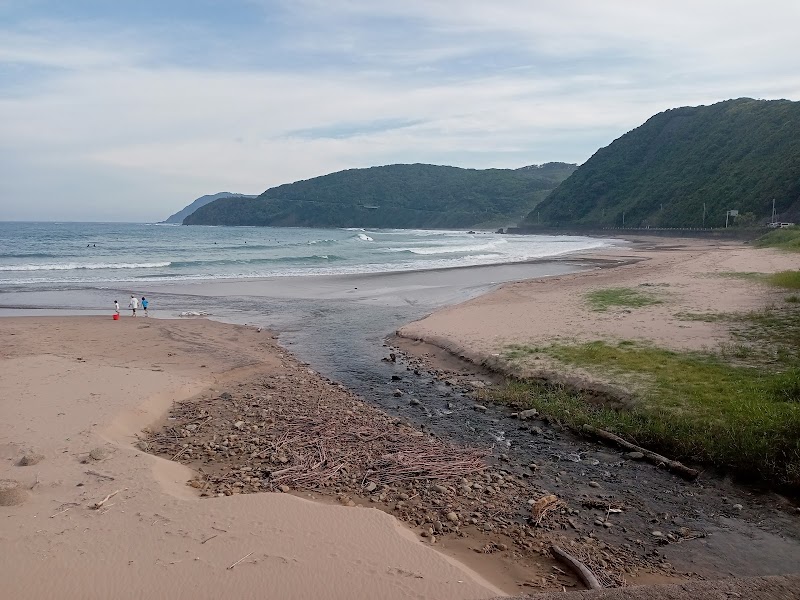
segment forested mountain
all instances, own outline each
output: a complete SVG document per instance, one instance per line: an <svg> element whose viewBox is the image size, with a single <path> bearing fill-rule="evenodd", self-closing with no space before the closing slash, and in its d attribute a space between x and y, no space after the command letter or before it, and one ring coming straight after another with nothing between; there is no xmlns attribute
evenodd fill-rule
<svg viewBox="0 0 800 600"><path fill-rule="evenodd" d="M484 226L501 226L517 222L575 169L576 165L561 163L548 163L517 169L495 169L479 170L421 164L400 164L342 171L269 189L255 199L230 198L217 200L199 209L184 219L183 223L189 225L233 225L404 228L462 228Z"/></svg>
<svg viewBox="0 0 800 600"><path fill-rule="evenodd" d="M174 223L178 224L182 223L185 218L201 207L218 199L236 196L247 198L252 198L256 197L252 195L251 196L227 192L221 192L213 195L205 195L195 200L181 210L167 218L163 223Z"/></svg>
<svg viewBox="0 0 800 600"><path fill-rule="evenodd" d="M771 216L774 197L779 220L796 221L800 215L800 103L784 100L766 101L743 98L706 106L677 108L657 114L641 125L598 151L555 190L523 221L522 226L544 225L555 226L620 227L624 223L626 227L702 227L704 220L706 226L724 226L726 210L739 210L738 225L766 222Z"/></svg>

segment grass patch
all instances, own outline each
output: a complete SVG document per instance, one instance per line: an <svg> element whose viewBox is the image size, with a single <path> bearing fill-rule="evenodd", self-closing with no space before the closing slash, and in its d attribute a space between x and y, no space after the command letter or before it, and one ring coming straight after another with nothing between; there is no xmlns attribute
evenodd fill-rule
<svg viewBox="0 0 800 600"><path fill-rule="evenodd" d="M800 271L782 271L767 276L766 279L769 283L773 285L790 289L800 289Z"/></svg>
<svg viewBox="0 0 800 600"><path fill-rule="evenodd" d="M794 227L778 229L770 232L760 238L756 242L756 246L761 248L768 247L773 247L796 252L800 252L800 227L794 225Z"/></svg>
<svg viewBox="0 0 800 600"><path fill-rule="evenodd" d="M718 355L699 353L678 353L656 348L631 345L616 346L600 342L577 345L552 345L539 351L564 363L602 374L634 375L645 385L630 408L617 410L591 402L579 395L530 383L513 383L496 393L495 400L521 407L533 407L575 428L587 423L614 432L635 442L664 452L677 459L705 462L794 488L800 489L800 370L795 366L778 373L765 370L728 364Z"/></svg>
<svg viewBox="0 0 800 600"><path fill-rule="evenodd" d="M717 276L735 279L738 279L754 281L763 281L766 275L765 273L757 272L746 272L729 271L725 272L721 272L717 273Z"/></svg>
<svg viewBox="0 0 800 600"><path fill-rule="evenodd" d="M606 288L592 291L584 296L594 311L606 311L609 307L618 306L636 308L663 303L662 301L650 294L631 288Z"/></svg>
<svg viewBox="0 0 800 600"><path fill-rule="evenodd" d="M785 298L785 301L789 303L800 303L800 296L796 295L790 295Z"/></svg>

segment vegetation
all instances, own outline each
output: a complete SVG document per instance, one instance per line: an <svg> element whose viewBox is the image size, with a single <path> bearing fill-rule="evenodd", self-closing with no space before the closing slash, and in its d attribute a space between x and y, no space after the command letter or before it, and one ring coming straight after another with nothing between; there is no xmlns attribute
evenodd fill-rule
<svg viewBox="0 0 800 600"><path fill-rule="evenodd" d="M779 219L795 222L800 213L800 104L786 100L764 101L744 98L706 106L677 108L660 113L598 151L555 190L521 224L534 227L539 212L542 224L555 226L621 227L657 227L723 227L727 210L738 209L741 223L764 223L771 217L773 198ZM737 220L733 217L729 223L735 227Z"/></svg>
<svg viewBox="0 0 800 600"><path fill-rule="evenodd" d="M612 306L619 306L636 308L656 304L660 304L661 300L647 293L630 288L605 288L592 291L586 294L586 299L594 311L605 311Z"/></svg>
<svg viewBox="0 0 800 600"><path fill-rule="evenodd" d="M250 196L227 192L221 192L213 195L205 195L198 198L188 205L176 213L167 218L163 223L168 223L181 224L185 218L194 212L199 208L216 200L222 198L227 198L235 196L246 198L253 198L256 196Z"/></svg>
<svg viewBox="0 0 800 600"><path fill-rule="evenodd" d="M766 277L766 281L773 285L791 289L800 289L800 271L784 271L772 274L771 274Z"/></svg>
<svg viewBox="0 0 800 600"><path fill-rule="evenodd" d="M334 227L417 228L468 228L484 226L503 226L518 221L577 167L563 163L548 163L514 170L504 169L479 170L419 164L387 166L348 170L272 188L253 200L239 198L221 199L200 208L184 220L184 224Z"/></svg>
<svg viewBox="0 0 800 600"><path fill-rule="evenodd" d="M553 345L537 350L561 362L606 374L613 373L635 379L638 390L635 403L624 408L613 408L560 388L534 383L512 383L495 393L495 400L521 408L536 408L542 413L574 427L589 424L618 434L638 444L659 450L681 460L705 462L796 489L800 488L800 369L793 367L779 372L728 364L720 356L702 353L679 353L627 343L614 346L601 341L573 346ZM510 360L524 354L518 346L507 355Z"/></svg>
<svg viewBox="0 0 800 600"><path fill-rule="evenodd" d="M777 229L770 232L758 239L755 244L759 247L773 247L796 252L800 252L800 226L793 226L793 227Z"/></svg>

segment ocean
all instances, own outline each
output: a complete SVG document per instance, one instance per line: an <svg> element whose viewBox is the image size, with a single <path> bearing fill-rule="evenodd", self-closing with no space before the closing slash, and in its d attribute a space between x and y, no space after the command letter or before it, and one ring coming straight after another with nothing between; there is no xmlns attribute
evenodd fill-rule
<svg viewBox="0 0 800 600"><path fill-rule="evenodd" d="M92 223L30 223L0 222L0 291L33 287L142 285L155 283L330 275L381 273L521 262L606 246L607 240L568 236L520 236L481 232L411 230L314 229L302 228L210 227L152 224Z"/></svg>
<svg viewBox="0 0 800 600"><path fill-rule="evenodd" d="M150 299L150 318L179 318L203 315L216 320L263 328L278 334L280 344L319 373L341 383L380 408L456 439L496 444L499 430L511 431L493 412L483 416L471 410L467 420L447 418L439 409L450 392L431 380L407 378L403 364L380 360L388 354L386 338L398 328L433 311L492 290L504 282L572 273L596 267L568 257L570 252L607 247L621 242L583 237L502 235L489 232L394 230L195 227L146 224L0 223L0 316L48 317L55 328L61 315L103 315L112 328L113 300L119 300L123 319L131 318L127 307L130 294ZM393 396L398 383L392 377L402 377L407 390L427 408L423 412ZM126 340L121 336L118 358L124 364ZM147 319L140 317L141 327L147 327Z"/></svg>

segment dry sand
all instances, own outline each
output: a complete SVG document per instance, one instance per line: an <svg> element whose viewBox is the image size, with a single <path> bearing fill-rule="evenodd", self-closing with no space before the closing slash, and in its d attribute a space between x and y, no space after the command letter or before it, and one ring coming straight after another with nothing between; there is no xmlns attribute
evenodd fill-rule
<svg viewBox="0 0 800 600"><path fill-rule="evenodd" d="M22 504L0 507L0 598L289 598L488 598L502 593L475 573L420 542L391 516L374 509L323 505L285 494L263 493L201 500L185 482L193 475L185 466L142 452L135 446L140 429L161 419L173 401L184 399L210 388L217 389L255 373L280 373L289 361L266 332L205 321L160 321L126 318L116 322L107 317L1 319L0 324L0 479L16 479L26 491ZM37 453L44 457L38 464L19 466L23 455ZM115 492L100 509L88 507Z"/></svg>
<svg viewBox="0 0 800 600"><path fill-rule="evenodd" d="M614 268L597 268L592 271L559 277L537 279L508 284L494 292L436 312L426 318L403 327L397 332L403 337L427 342L479 363L485 360L496 363L511 345L533 346L558 342L606 340L635 340L677 350L713 349L730 338L724 324L678 318L679 313L737 312L759 309L773 302L782 302L787 293L751 279L731 277L730 272L771 273L800 267L799 255L770 249L754 249L741 243L686 239L674 240L635 239L630 248L616 248L588 254L569 255L570 261L583 259ZM631 310L615 306L604 312L593 311L584 297L589 291L614 287L636 288L656 297L663 303ZM522 365L523 374L536 375L538 362Z"/></svg>

